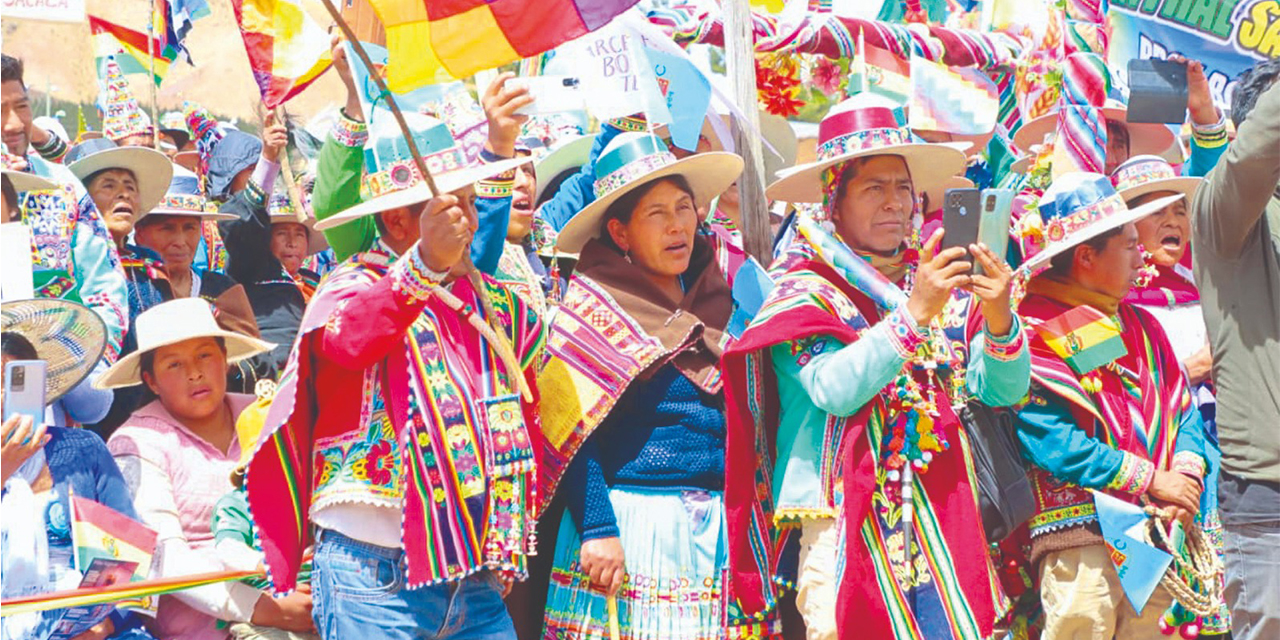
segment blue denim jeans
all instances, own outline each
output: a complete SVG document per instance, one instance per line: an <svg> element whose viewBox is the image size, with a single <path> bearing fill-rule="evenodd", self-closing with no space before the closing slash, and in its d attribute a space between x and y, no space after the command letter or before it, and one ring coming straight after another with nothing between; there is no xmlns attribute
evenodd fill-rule
<svg viewBox="0 0 1280 640"><path fill-rule="evenodd" d="M405 584L404 551L367 544L324 529L318 537L314 556L312 584L313 594L313 617L317 630L325 640L377 639L400 640L516 640L515 630L501 595L502 585L492 572L482 571L459 581L410 589Z"/></svg>

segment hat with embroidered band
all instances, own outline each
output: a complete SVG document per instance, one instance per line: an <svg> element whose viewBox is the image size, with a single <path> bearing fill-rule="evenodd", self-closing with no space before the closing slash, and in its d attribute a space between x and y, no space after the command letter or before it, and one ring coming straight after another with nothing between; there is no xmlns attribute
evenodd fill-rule
<svg viewBox="0 0 1280 640"><path fill-rule="evenodd" d="M1157 156L1144 155L1134 157L1117 167L1111 176L1111 181L1123 199L1127 202L1148 194L1164 192L1172 192L1184 195L1189 202L1204 179L1199 177L1187 177L1178 175L1167 161Z"/></svg>
<svg viewBox="0 0 1280 640"><path fill-rule="evenodd" d="M1164 197L1131 209L1106 177L1098 173L1074 172L1059 176L1043 194L1035 211L1028 211L1017 224L1025 258L1023 267L1033 274L1047 265L1052 258L1090 239L1156 212L1182 197L1182 194Z"/></svg>
<svg viewBox="0 0 1280 640"><path fill-rule="evenodd" d="M223 329L217 325L210 304L202 298L181 298L159 304L138 315L135 329L138 340L137 350L122 357L96 380L94 387L100 389L125 388L143 383L141 365L142 355L160 348L199 338L221 338L225 344L228 363L234 363L271 350L276 345L255 338Z"/></svg>
<svg viewBox="0 0 1280 640"><path fill-rule="evenodd" d="M61 299L35 299L5 302L0 313L0 331L17 334L29 341L36 351L38 358L46 363L45 400L47 404L53 402L78 385L95 367L106 347L106 328L104 322L95 312L80 304Z"/></svg>
<svg viewBox="0 0 1280 640"><path fill-rule="evenodd" d="M743 160L735 154L715 151L698 154L677 160L660 138L648 133L624 132L616 136L601 152L594 166L595 177L594 186L595 200L571 218L556 238L556 247L559 253L576 254L591 240L601 234L604 215L610 205L627 193L661 178L682 176L693 190L695 204L706 204L726 190L739 176L743 168Z"/></svg>
<svg viewBox="0 0 1280 640"><path fill-rule="evenodd" d="M399 207L414 205L430 200L433 195L411 154L401 131L390 118L382 118L380 122L370 126L370 139L364 150L365 170L361 183L362 202L316 223L316 228L322 230L330 229L355 219ZM442 195L467 187L478 181L497 176L532 160L527 156L491 163L469 166L462 149L455 141L448 128L442 121L422 114L406 113L404 117L413 133L414 142Z"/></svg>
<svg viewBox="0 0 1280 640"><path fill-rule="evenodd" d="M204 220L218 221L236 219L234 215L221 213L200 193L199 178L193 173L175 165L169 188L158 204L137 220L150 216L164 215L183 216L196 216Z"/></svg>
<svg viewBox="0 0 1280 640"><path fill-rule="evenodd" d="M295 223L304 225L308 232L308 243L307 254L311 255L325 250L330 246L323 233L315 228L316 220L304 212L301 217L288 194L282 187L278 187L268 200L267 209L272 223Z"/></svg>
<svg viewBox="0 0 1280 640"><path fill-rule="evenodd" d="M140 210L134 213L135 220L158 204L165 194L173 176L174 166L170 160L161 153L148 147L121 147L108 138L99 138L82 142L71 148L66 157L68 169L88 187L89 178L98 172L111 169L123 169L131 172L137 184Z"/></svg>
<svg viewBox="0 0 1280 640"><path fill-rule="evenodd" d="M964 171L966 163L965 153L971 143L936 143L916 142L908 128L900 126L890 101L871 94L860 93L833 107L819 125L817 152L817 160L780 172L779 179L768 187L766 194L768 198L787 202L816 203L823 201L822 173L828 168L857 158L880 155L894 155L904 158L916 192L925 192Z"/></svg>
<svg viewBox="0 0 1280 640"><path fill-rule="evenodd" d="M1118 122L1125 125L1130 135L1130 155L1159 155L1169 149L1175 142L1174 133L1166 126L1161 124L1127 123L1127 107L1116 100L1108 99L1101 110L1104 118L1109 122ZM1057 126L1058 108L1041 116L1025 121L1013 135L1013 142L1020 150L1028 151L1032 145L1042 144L1046 136L1054 132Z"/></svg>
<svg viewBox="0 0 1280 640"><path fill-rule="evenodd" d="M0 154L3 165L3 177L11 182L16 192L34 191L52 189L57 188L57 183L46 177L34 174L28 171L29 164L26 158L8 153L7 146Z"/></svg>

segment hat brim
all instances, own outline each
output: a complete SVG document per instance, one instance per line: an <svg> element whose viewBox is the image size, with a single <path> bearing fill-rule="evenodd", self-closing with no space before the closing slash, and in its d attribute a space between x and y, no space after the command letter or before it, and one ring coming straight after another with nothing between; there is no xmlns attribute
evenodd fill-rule
<svg viewBox="0 0 1280 640"><path fill-rule="evenodd" d="M258 339L222 329L218 330L199 334L176 337L150 345L146 351L136 351L122 357L99 377L93 386L99 389L114 389L135 386L143 383L141 367L142 353L151 352L163 347L198 338L222 338L225 344L228 364L232 364L271 350L277 345Z"/></svg>
<svg viewBox="0 0 1280 640"><path fill-rule="evenodd" d="M50 179L23 171L9 170L3 170L3 176L9 180L16 192L22 192L54 189L58 185Z"/></svg>
<svg viewBox="0 0 1280 640"><path fill-rule="evenodd" d="M1127 123L1127 109L1111 107L1102 107L1102 114L1109 121L1117 121L1125 124L1130 134L1130 155L1161 155L1175 144L1175 136L1169 128L1161 124L1139 123ZM1013 135L1014 144L1025 153L1033 145L1042 144L1045 136L1052 132L1056 126L1059 111L1055 110L1024 123Z"/></svg>
<svg viewBox="0 0 1280 640"><path fill-rule="evenodd" d="M1012 173L1021 174L1029 174L1036 157L1029 155L1018 157L1010 166L1008 170Z"/></svg>
<svg viewBox="0 0 1280 640"><path fill-rule="evenodd" d="M544 157L536 162L534 168L537 184L536 192L534 198L535 203L539 200L545 188L555 177L568 170L579 168L589 160L590 153L595 140L595 136L583 136L557 147Z"/></svg>
<svg viewBox="0 0 1280 640"><path fill-rule="evenodd" d="M1173 192L1184 195L1187 199L1189 204L1199 186L1203 182L1203 178L1193 177L1176 177L1156 180L1140 185L1124 189L1118 191L1119 195L1127 202L1140 197L1154 193L1165 192Z"/></svg>
<svg viewBox="0 0 1280 640"><path fill-rule="evenodd" d="M322 220L316 222L315 229L323 231L337 227L350 221L391 209L413 205L430 200L434 195L424 182L416 185L365 201ZM433 174L434 181L441 194L446 194L468 186L478 181L498 175L529 162L529 157L520 157L492 163L483 164L447 173Z"/></svg>
<svg viewBox="0 0 1280 640"><path fill-rule="evenodd" d="M180 151L173 156L172 162L192 172L197 172L199 165L199 154L195 151Z"/></svg>
<svg viewBox="0 0 1280 640"><path fill-rule="evenodd" d="M922 193L943 184L950 178L963 172L966 165L965 151L972 145L966 142L956 143L906 143L847 153L825 160L808 163L780 172L780 178L766 189L768 199L794 203L822 203L823 195L820 175L825 169L856 158L880 155L900 156L907 162L915 191Z"/></svg>
<svg viewBox="0 0 1280 640"><path fill-rule="evenodd" d="M82 305L62 299L41 298L3 303L3 332L13 332L21 335L32 343L40 360L46 363L46 380L45 403L52 403L80 384L92 371L104 352L107 340L105 323L97 313Z"/></svg>
<svg viewBox="0 0 1280 640"><path fill-rule="evenodd" d="M153 149L142 147L117 147L93 153L69 165L70 171L83 182L90 176L100 171L110 169L125 169L132 172L138 184L139 196L139 211L150 212L163 198L170 184L173 174L173 163L163 154Z"/></svg>
<svg viewBox="0 0 1280 640"><path fill-rule="evenodd" d="M1106 232L1136 221L1155 213L1184 196L1178 195L1163 197L1135 208L1128 209L1126 212L1114 215L1094 223L1050 245L1027 260L1022 267L1033 273L1047 265L1052 258Z"/></svg>
<svg viewBox="0 0 1280 640"><path fill-rule="evenodd" d="M556 251L563 254L578 254L587 242L600 235L603 217L609 206L626 194L642 186L662 178L681 176L688 182L694 193L695 204L706 204L729 188L737 180L743 169L743 160L735 154L715 151L689 156L639 177L597 199L572 217L556 237Z"/></svg>

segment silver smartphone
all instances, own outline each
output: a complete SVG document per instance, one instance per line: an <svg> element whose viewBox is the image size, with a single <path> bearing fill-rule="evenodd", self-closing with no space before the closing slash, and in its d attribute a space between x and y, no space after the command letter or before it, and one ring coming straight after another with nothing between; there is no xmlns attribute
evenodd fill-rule
<svg viewBox="0 0 1280 640"><path fill-rule="evenodd" d="M5 363L4 376L3 421L7 421L12 415L26 415L31 417L34 423L38 424L43 421L45 412L46 386L46 362L38 360L16 360Z"/></svg>

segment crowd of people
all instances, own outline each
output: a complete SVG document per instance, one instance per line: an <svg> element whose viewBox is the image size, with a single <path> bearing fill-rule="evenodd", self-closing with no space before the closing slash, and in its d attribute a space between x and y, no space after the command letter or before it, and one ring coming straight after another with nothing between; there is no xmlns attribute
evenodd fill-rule
<svg viewBox="0 0 1280 640"><path fill-rule="evenodd" d="M1150 638L1220 634L1246 640L1280 637L1280 81L1280 59L1259 63L1238 82L1229 114L1215 107L1200 63L1189 60L1188 141L1161 125L1125 123L1123 107L1107 111L1107 173L1064 173L1017 199L1009 251L947 244L939 204L983 150L967 143L927 142L886 99L863 92L839 102L821 121L814 161L770 163L766 196L776 207L773 256L748 256L737 186L744 165L708 125L692 152L640 115L600 122L599 133L551 140L525 135L531 95L503 72L480 94L488 138L474 162L442 118L404 113L418 158L397 126L368 122L343 47L334 44L334 67L348 91L308 175L291 176L288 127L269 113L258 136L239 131L192 104L179 124L112 112L104 132L73 139L33 117L20 51L4 54L0 103L4 149L3 220L29 229L34 298L3 303L3 362L44 360L48 371L44 420L16 413L3 422L4 598L73 588L80 580L69 524L72 494L107 506L157 532L151 578L246 570L253 576L167 593L145 614L123 606L79 637L179 640L350 638L564 639L859 638ZM1188 541L1146 603L1132 603L1097 517L1101 495L1146 508L1151 532ZM1015 465L1030 501L1011 529L995 534L983 485L988 467ZM44 638L57 617L47 612L4 617L3 638ZM1031 153L1053 143L1053 116L1025 122L1015 138ZM1008 423L1017 459L993 459L978 437ZM795 149L788 126L768 149ZM1169 164L1170 149L1187 149L1183 163Z"/></svg>

